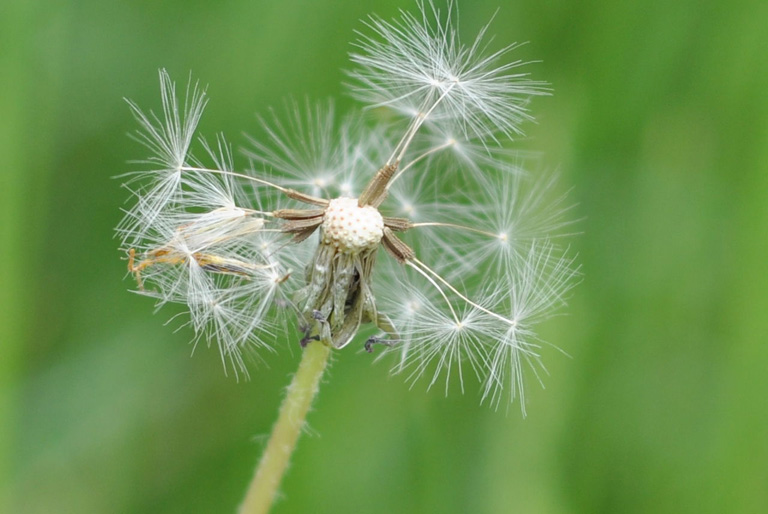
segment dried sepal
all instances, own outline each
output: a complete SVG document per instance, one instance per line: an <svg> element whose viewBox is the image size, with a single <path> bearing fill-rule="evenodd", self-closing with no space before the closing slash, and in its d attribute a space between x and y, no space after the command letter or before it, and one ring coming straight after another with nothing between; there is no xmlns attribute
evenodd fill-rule
<svg viewBox="0 0 768 514"><path fill-rule="evenodd" d="M272 212L272 214L277 218L288 220L298 220L322 217L325 211L324 209L280 209Z"/></svg>
<svg viewBox="0 0 768 514"><path fill-rule="evenodd" d="M390 228L385 226L384 231L384 235L382 239L382 245L398 262L403 263L412 259L415 257L414 251L394 234L394 233Z"/></svg>
<svg viewBox="0 0 768 514"><path fill-rule="evenodd" d="M396 232L402 232L412 228L413 224L410 219L399 217L390 217L384 216L384 222L385 226Z"/></svg>
<svg viewBox="0 0 768 514"><path fill-rule="evenodd" d="M327 207L328 203L328 200L320 198L297 191L293 189L284 189L283 191L285 195L289 198L297 200L308 204L315 205L323 207Z"/></svg>
<svg viewBox="0 0 768 514"><path fill-rule="evenodd" d="M387 164L378 170L368 185L361 194L358 200L360 206L370 205L374 207L379 207L388 195L387 186L397 169L399 163L395 162L394 164Z"/></svg>

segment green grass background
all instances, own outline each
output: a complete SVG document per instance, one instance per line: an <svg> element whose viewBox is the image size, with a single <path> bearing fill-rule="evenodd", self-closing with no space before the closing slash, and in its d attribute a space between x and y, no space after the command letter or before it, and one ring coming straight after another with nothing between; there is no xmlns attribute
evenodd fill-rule
<svg viewBox="0 0 768 514"><path fill-rule="evenodd" d="M571 356L545 349L546 391L529 381L528 419L479 406L479 386L471 385L463 396L412 388L362 353L340 352L328 374L274 512L457 513L768 513L768 1L462 1L461 28L469 37L499 8L492 30L500 44L528 40L517 56L541 60L530 71L553 84L556 95L533 102L537 119L522 147L544 151L546 166L562 170L561 188L571 188L583 235L573 242L585 272L566 315L547 322L541 332ZM412 2L260 0L214 2L10 1L0 7L0 511L11 513L234 513L300 353L270 355L245 383L224 377L216 351L200 348L191 359L190 333L164 325L173 309L152 316L151 301L132 294L113 232L126 196L113 176L131 169L128 160L144 157L144 150L125 136L135 126L122 97L128 96L143 106L158 106L157 68L165 67L182 83L190 71L209 87L210 103L200 129L209 136L222 129L236 144L257 127L255 115L289 96L338 97L342 110L351 105L341 84L354 31L369 11L389 18Z"/></svg>

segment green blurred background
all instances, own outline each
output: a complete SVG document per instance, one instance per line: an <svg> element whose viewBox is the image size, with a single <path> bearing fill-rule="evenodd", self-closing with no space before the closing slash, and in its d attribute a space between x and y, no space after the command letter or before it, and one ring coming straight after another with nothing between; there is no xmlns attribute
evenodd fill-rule
<svg viewBox="0 0 768 514"><path fill-rule="evenodd" d="M527 419L479 406L479 385L447 398L418 384L413 390L364 353L342 352L333 365L310 418L312 433L302 438L275 512L464 513L768 512L768 193L768 1L467 1L461 2L461 28L469 38L499 8L492 30L499 44L530 41L516 53L525 60L541 59L530 71L553 84L556 95L533 102L538 121L521 147L544 151L546 166L562 170L561 188L571 188L583 235L574 241L585 273L566 315L545 323L542 334L572 357L545 348L546 391L529 379ZM157 68L165 67L182 83L190 71L209 87L210 103L200 130L209 136L222 129L236 144L256 128L256 115L287 96L338 97L342 110L351 105L341 84L354 31L369 11L390 18L413 2L259 0L214 2L6 1L0 7L0 351L0 511L11 513L234 513L299 356L297 351L268 357L247 383L224 377L216 351L200 348L191 359L190 332L163 325L174 309L152 315L152 301L132 294L113 232L126 196L113 176L132 169L126 161L144 157L144 150L125 136L134 126L123 96L149 108L159 106Z"/></svg>

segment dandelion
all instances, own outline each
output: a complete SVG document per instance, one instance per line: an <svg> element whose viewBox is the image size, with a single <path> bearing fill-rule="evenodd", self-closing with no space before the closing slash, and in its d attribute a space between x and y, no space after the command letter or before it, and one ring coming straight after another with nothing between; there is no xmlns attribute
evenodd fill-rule
<svg viewBox="0 0 768 514"><path fill-rule="evenodd" d="M301 344L303 357L241 512L261 512L270 505L331 351L352 347L381 350L378 358L394 357L393 371L413 381L466 391L468 379L477 379L482 400L497 407L517 399L525 413L523 368L542 371L535 325L564 303L577 269L562 240L569 224L564 196L551 197L555 178L528 172L529 156L508 149L507 140L521 134L531 97L549 93L544 83L530 79L520 60L508 60L515 45L491 51L486 26L468 46L458 40L456 5L451 1L443 11L431 2L417 2L417 15L403 11L395 22L371 16L352 53L351 88L367 109L338 117L332 103L287 102L285 110L260 118L263 133L253 136L244 152L250 166L237 172L229 143L219 134L212 144L201 138L193 154L192 142L207 99L205 90L190 82L182 101L166 71L160 71L162 114L154 115L129 102L140 128L135 137L151 152L146 169L129 175L126 184L134 201L118 228L139 292L159 301L186 303L196 340L217 345L226 371L248 375L246 357L276 351L282 340Z"/></svg>

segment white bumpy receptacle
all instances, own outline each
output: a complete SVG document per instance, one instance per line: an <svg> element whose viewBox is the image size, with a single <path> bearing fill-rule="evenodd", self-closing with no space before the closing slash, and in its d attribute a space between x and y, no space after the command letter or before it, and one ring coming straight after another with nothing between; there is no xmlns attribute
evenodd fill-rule
<svg viewBox="0 0 768 514"><path fill-rule="evenodd" d="M375 248L380 242L383 236L384 223L381 215L377 209L369 205L360 207L356 198L339 197L330 201L324 216L322 226L322 243L336 247L339 252L350 254L358 254L363 251Z"/></svg>

